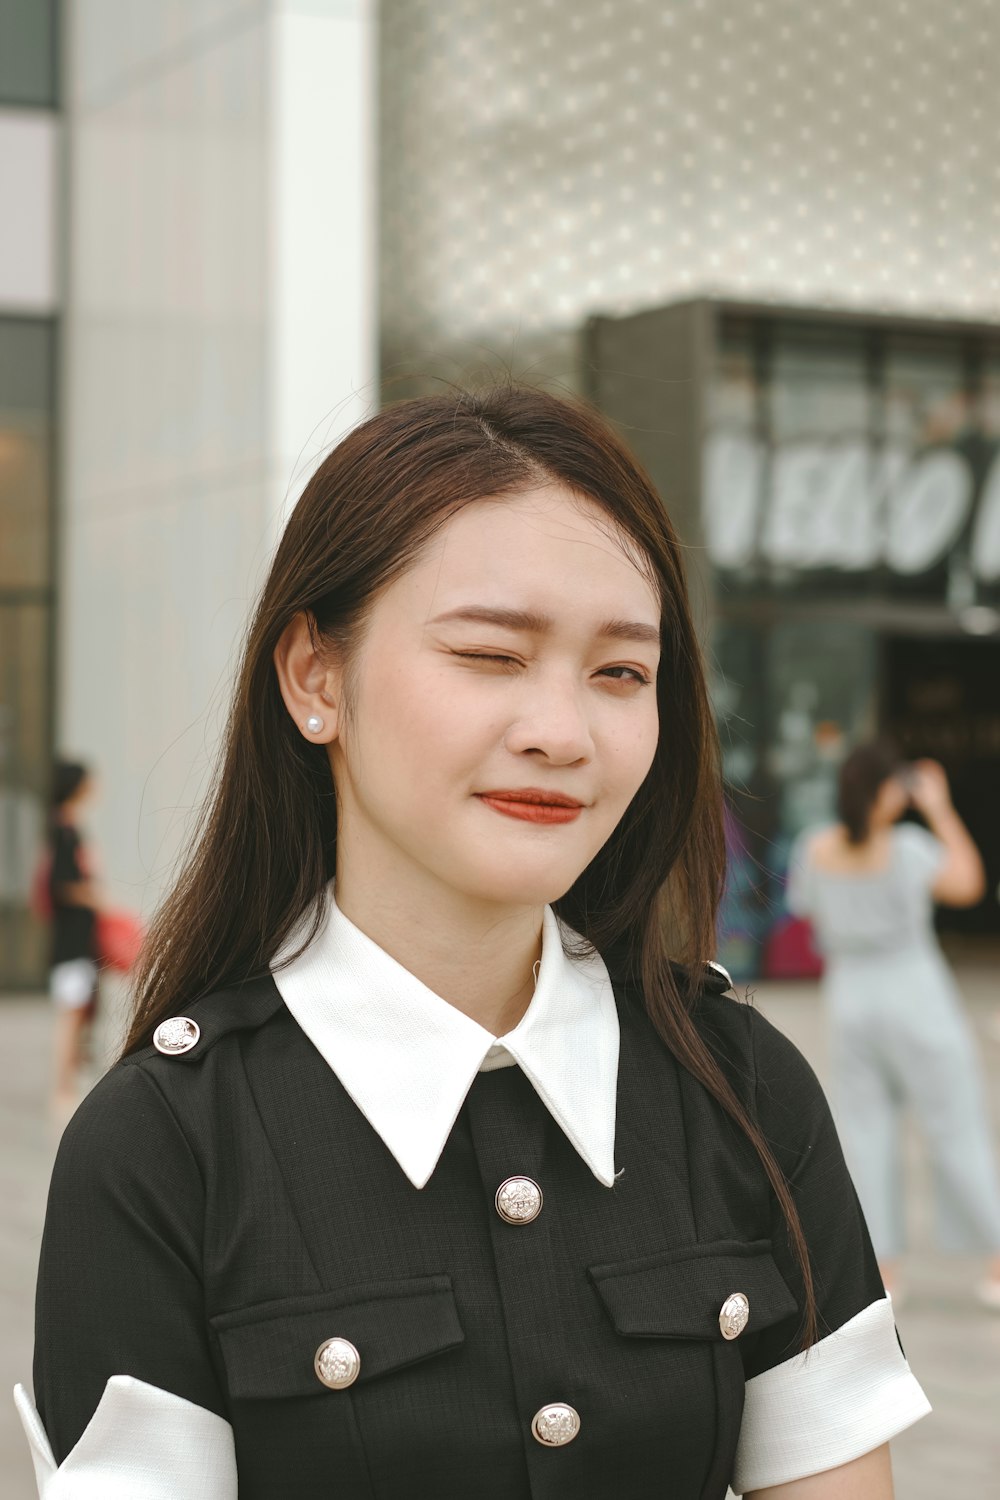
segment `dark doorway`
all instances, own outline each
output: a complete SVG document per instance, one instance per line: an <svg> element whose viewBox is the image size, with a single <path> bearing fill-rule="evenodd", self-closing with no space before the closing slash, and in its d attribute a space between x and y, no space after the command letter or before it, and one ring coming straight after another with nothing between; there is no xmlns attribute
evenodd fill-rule
<svg viewBox="0 0 1000 1500"><path fill-rule="evenodd" d="M987 895L976 907L964 910L941 909L938 924L942 930L968 934L1000 934L1000 906L996 897L1000 873L1000 641L963 638L936 639L886 637L883 644L883 709L885 730L897 741L907 759L930 757L941 762L948 775L956 808L979 845L987 869Z"/></svg>

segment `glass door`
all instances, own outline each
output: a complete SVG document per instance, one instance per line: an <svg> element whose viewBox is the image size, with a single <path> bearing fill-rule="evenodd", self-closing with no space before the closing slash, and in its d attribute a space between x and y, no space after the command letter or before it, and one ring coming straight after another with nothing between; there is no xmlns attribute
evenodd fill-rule
<svg viewBox="0 0 1000 1500"><path fill-rule="evenodd" d="M52 754L53 609L53 423L55 376L55 334L52 320L0 316L0 989L35 988L45 980L45 931L31 910L31 880L40 858Z"/></svg>

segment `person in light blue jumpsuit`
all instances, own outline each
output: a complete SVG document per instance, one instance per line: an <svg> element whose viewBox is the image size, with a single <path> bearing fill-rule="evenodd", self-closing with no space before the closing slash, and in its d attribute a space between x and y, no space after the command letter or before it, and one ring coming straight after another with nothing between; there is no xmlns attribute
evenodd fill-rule
<svg viewBox="0 0 1000 1500"><path fill-rule="evenodd" d="M1000 1189L976 1047L958 992L933 930L933 905L972 906L984 897L985 879L979 851L953 805L945 771L932 760L902 767L891 746L878 742L856 748L840 769L837 824L803 832L792 851L786 900L792 913L811 919L825 962L824 984L830 1027L833 1102L845 1153L864 1210L887 1289L898 1297L898 1260L906 1244L900 1126L906 1109L915 1115L933 1165L939 1246L946 1251L987 1254L990 1263L977 1293L983 1303L1000 1312ZM911 804L931 829L898 821Z"/></svg>

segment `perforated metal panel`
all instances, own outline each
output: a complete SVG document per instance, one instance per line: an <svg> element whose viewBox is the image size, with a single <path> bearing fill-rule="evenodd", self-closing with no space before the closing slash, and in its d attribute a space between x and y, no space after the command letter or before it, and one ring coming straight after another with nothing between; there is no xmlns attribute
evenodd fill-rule
<svg viewBox="0 0 1000 1500"><path fill-rule="evenodd" d="M495 360L569 371L574 363L573 331L591 311L622 312L705 291L765 299L1000 316L1000 92L994 83L1000 48L1000 6L993 0L826 0L531 0L384 0L381 9L381 308L385 370L454 373Z"/></svg>

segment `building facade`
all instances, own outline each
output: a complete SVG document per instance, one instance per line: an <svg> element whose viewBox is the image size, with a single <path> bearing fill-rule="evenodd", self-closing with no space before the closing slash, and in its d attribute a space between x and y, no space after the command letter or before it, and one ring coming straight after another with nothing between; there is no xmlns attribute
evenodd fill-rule
<svg viewBox="0 0 1000 1500"><path fill-rule="evenodd" d="M381 400L505 371L573 390L590 389L584 333L591 319L704 298L986 322L1000 319L1000 156L992 149L1000 119L989 63L1000 45L1000 10L989 0L805 6L782 0L294 0L64 0L64 6L9 0L1 23L47 63L0 65L0 174L19 228L0 245L0 441L34 472L3 491L1 744L3 984L42 979L42 941L27 915L27 888L51 755L58 750L93 762L103 789L93 826L113 901L149 911L167 882L208 779L238 640L287 506L327 445ZM752 698L755 667L749 660L725 674ZM843 644L859 628L856 613L836 626Z"/></svg>

